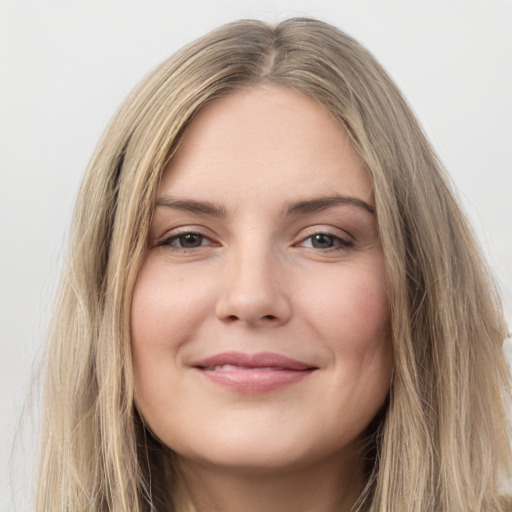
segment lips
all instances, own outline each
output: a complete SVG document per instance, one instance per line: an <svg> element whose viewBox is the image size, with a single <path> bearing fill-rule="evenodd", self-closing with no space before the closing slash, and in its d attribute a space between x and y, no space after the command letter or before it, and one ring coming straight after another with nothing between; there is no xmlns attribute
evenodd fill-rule
<svg viewBox="0 0 512 512"><path fill-rule="evenodd" d="M192 367L200 371L209 381L235 391L246 392L261 392L275 390L299 382L311 375L317 367L304 362L274 353L263 353L249 354L237 352L226 352L192 363Z"/></svg>

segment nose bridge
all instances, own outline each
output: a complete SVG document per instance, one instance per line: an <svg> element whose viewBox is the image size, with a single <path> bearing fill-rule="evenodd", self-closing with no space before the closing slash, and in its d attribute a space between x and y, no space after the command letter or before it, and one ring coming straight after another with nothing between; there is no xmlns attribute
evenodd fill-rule
<svg viewBox="0 0 512 512"><path fill-rule="evenodd" d="M247 324L279 324L287 321L290 314L290 306L288 294L282 278L281 258L269 242L265 242L264 238L252 235L240 241L230 249L225 262L225 269L221 281L216 311L219 318L232 321L237 320Z"/></svg>

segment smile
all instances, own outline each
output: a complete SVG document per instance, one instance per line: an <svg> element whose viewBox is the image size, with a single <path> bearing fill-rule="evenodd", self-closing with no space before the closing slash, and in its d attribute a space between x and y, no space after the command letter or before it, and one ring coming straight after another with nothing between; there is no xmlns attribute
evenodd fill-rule
<svg viewBox="0 0 512 512"><path fill-rule="evenodd" d="M224 353L193 363L192 367L198 370L211 382L228 388L234 391L255 393L275 390L301 381L309 376L318 368L309 364L277 354L269 353L248 354L236 352Z"/></svg>

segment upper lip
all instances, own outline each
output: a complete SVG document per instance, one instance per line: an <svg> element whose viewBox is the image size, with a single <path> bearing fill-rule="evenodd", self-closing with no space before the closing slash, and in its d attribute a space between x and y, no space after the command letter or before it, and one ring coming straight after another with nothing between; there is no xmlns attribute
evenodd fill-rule
<svg viewBox="0 0 512 512"><path fill-rule="evenodd" d="M225 365L230 365L248 368L279 368L300 371L316 369L317 367L308 363L275 353L268 352L256 353L252 354L239 352L225 352L193 362L190 366L198 368L208 368Z"/></svg>

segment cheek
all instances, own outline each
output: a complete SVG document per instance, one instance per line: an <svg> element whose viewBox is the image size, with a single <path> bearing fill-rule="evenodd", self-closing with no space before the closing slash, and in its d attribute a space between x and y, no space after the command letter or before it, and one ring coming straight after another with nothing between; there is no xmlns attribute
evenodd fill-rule
<svg viewBox="0 0 512 512"><path fill-rule="evenodd" d="M390 312L385 282L382 276L384 272L379 266L374 267L354 267L339 270L314 281L314 286L309 285L303 293L309 298L302 301L304 307L302 313L317 330L322 333L321 338L335 349L343 347L362 351L373 346L379 347L383 339L389 337Z"/></svg>
<svg viewBox="0 0 512 512"><path fill-rule="evenodd" d="M200 319L206 315L211 301L210 293L205 286L194 286L196 282L184 275L183 271L177 273L160 261L154 261L150 259L145 261L138 276L133 295L131 311L131 322L132 342L134 348L143 347L148 350L162 348L168 349L174 345L179 345L181 340L186 339L197 327Z"/></svg>
<svg viewBox="0 0 512 512"><path fill-rule="evenodd" d="M340 415L347 413L343 408L348 400L354 408L367 411L368 417L361 419L368 422L384 400L389 388L393 363L390 322L389 303L386 290L386 286L380 266L349 267L322 281L317 281L317 285L312 289L311 298L303 312L316 336L328 351L331 359L330 366L332 373L332 388L327 391L332 394L333 403L340 403Z"/></svg>
<svg viewBox="0 0 512 512"><path fill-rule="evenodd" d="M180 397L167 391L176 385L176 380L181 378L180 355L180 347L193 333L200 323L199 318L204 315L206 298L202 299L195 294L190 293L190 284L185 285L183 276L170 273L164 262L147 259L141 267L134 290L131 309L131 335L136 403L140 411L151 426L162 419L154 416L154 412L167 410L170 400L179 401ZM175 403L175 408L179 408L179 403Z"/></svg>

